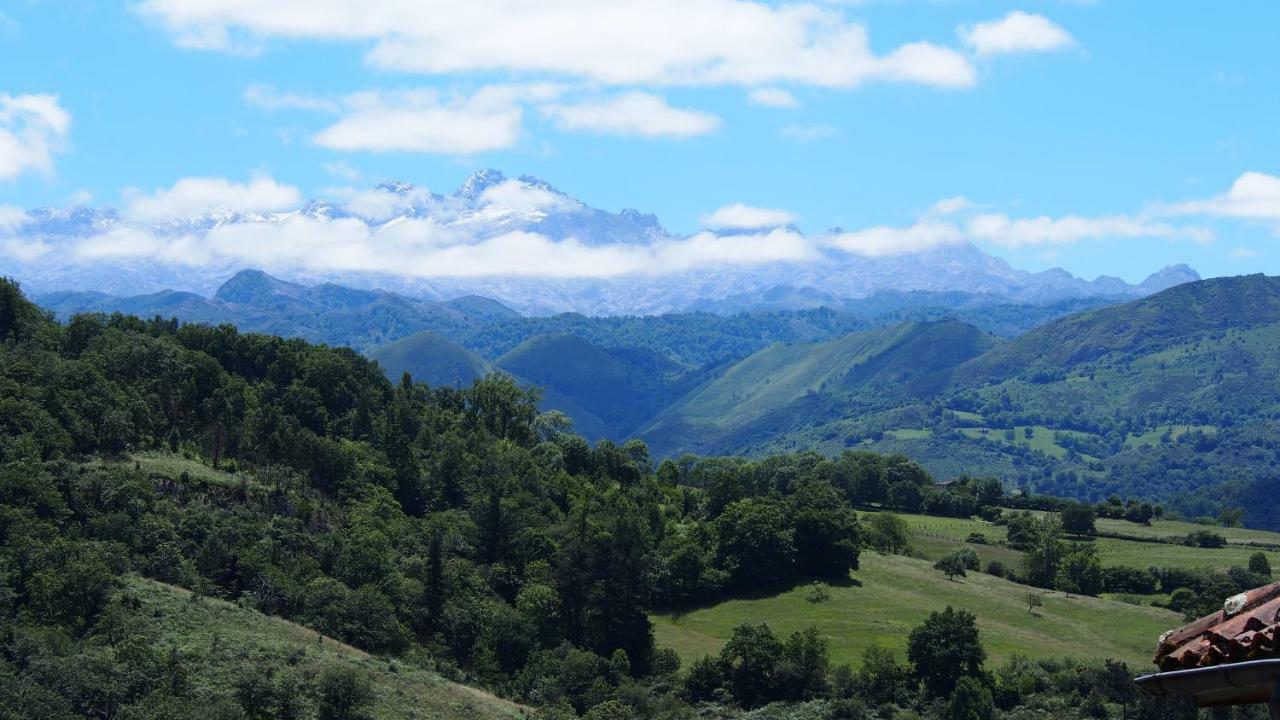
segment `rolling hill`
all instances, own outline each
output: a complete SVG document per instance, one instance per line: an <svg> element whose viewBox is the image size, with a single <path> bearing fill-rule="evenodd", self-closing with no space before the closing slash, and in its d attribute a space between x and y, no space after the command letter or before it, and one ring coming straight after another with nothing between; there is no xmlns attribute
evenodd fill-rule
<svg viewBox="0 0 1280 720"><path fill-rule="evenodd" d="M431 386L463 387L471 385L474 380L491 372L493 368L488 362L432 331L422 331L381 347L368 354L370 358L376 360L392 382L398 382L403 373L408 372L415 381L424 382Z"/></svg>
<svg viewBox="0 0 1280 720"><path fill-rule="evenodd" d="M999 344L998 340L956 320L919 323L905 323L894 327L851 334L829 342L786 345L777 343L733 365L662 412L639 433L662 454L715 448L731 443L734 433L787 414L788 409L798 405L812 408L813 397L870 393L879 406L890 398L902 400L923 396L946 385L953 368Z"/></svg>

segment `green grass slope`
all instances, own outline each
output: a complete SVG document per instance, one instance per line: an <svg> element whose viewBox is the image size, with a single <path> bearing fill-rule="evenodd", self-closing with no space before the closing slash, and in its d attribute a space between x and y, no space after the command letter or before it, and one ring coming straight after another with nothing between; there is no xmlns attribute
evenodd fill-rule
<svg viewBox="0 0 1280 720"><path fill-rule="evenodd" d="M129 578L121 592L138 601L156 634L154 641L163 654L175 648L180 656L200 657L200 663L192 663L193 673L189 682L217 694L227 691L247 663L254 662L298 674L306 682L314 682L327 668L345 665L366 674L373 683L376 697L371 716L384 720L500 719L524 717L527 709L479 690L450 682L435 674L401 661L381 659L297 624L217 599L203 598L196 600L185 590L135 576Z"/></svg>
<svg viewBox="0 0 1280 720"><path fill-rule="evenodd" d="M884 556L868 553L854 576L861 585L828 587L829 599L818 603L808 601L808 588L803 586L771 597L731 601L679 615L654 617L657 642L674 649L687 661L718 650L737 624L768 622L777 635L784 635L814 625L829 641L832 662L858 664L865 649L873 645L891 648L903 659L909 631L933 612L949 605L974 612L992 665L1014 656L1098 658L1103 657L1126 661L1135 667L1147 667L1159 634L1182 623L1181 615L1162 609L1043 591L1043 607L1037 608L1034 615L1028 612L1028 594L1033 589L976 572L956 582L944 580L928 561L902 556Z"/></svg>
<svg viewBox="0 0 1280 720"><path fill-rule="evenodd" d="M563 410L577 421L579 431L591 436L593 427L598 425L602 435L618 438L626 437L636 424L651 416L670 402L685 389L689 376L686 367L654 351L638 348L602 348L572 334L562 333L536 336L525 341L495 361L497 367L546 390L547 406Z"/></svg>
<svg viewBox="0 0 1280 720"><path fill-rule="evenodd" d="M1117 352L1133 355L1149 354L1180 343L1200 333L1239 330L1275 323L1280 316L1280 279L1259 274L1186 283L1133 302L1068 316L1048 323L969 363L957 371L954 381L959 385L971 385L1002 380L1038 367L1064 369Z"/></svg>
<svg viewBox="0 0 1280 720"><path fill-rule="evenodd" d="M952 369L994 347L999 341L973 327L954 321L904 323L893 327L850 334L829 342L769 346L732 366L661 413L640 434L662 451L704 450L721 439L754 424L752 434L770 436L786 426L790 406L813 396L871 391L881 400L887 396L907 398L930 393L946 384ZM818 409L804 408L800 415L811 418Z"/></svg>
<svg viewBox="0 0 1280 720"><path fill-rule="evenodd" d="M466 349L431 331L423 331L372 351L369 356L378 362L392 382L398 382L404 372L409 372L414 380L427 383L432 386L467 386L490 371L489 364Z"/></svg>

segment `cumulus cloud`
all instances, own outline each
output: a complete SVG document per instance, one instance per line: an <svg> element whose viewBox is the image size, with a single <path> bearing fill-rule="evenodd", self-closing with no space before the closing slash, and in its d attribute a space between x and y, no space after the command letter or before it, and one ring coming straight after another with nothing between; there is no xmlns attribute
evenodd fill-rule
<svg viewBox="0 0 1280 720"><path fill-rule="evenodd" d="M869 257L881 257L916 253L934 249L942 246L956 244L965 241L964 234L954 224L927 219L922 219L907 227L877 226L857 231L832 233L824 239L828 244L843 251Z"/></svg>
<svg viewBox="0 0 1280 720"><path fill-rule="evenodd" d="M1260 220L1280 221L1280 177L1261 172L1251 171L1243 174L1235 180L1226 193L1209 199L1171 205L1168 210L1177 214L1203 215Z"/></svg>
<svg viewBox="0 0 1280 720"><path fill-rule="evenodd" d="M28 171L34 171L48 174L54 172L53 156L64 149L71 124L71 116L60 104L58 96L49 94L34 94L12 95L0 93L0 180L12 179Z"/></svg>
<svg viewBox="0 0 1280 720"><path fill-rule="evenodd" d="M782 226L794 223L797 219L794 214L786 210L751 206L740 203L734 203L722 207L711 213L702 217L701 222L706 227L726 229L756 229Z"/></svg>
<svg viewBox="0 0 1280 720"><path fill-rule="evenodd" d="M1160 237L1174 239L1188 239L1198 242L1213 240L1213 233L1205 228L1173 225L1144 218L1121 215L1094 217L1070 216L1056 217L1043 216L1021 219L1011 219L1003 214L983 214L975 217L969 222L968 232L973 238L1008 247L1069 244L1085 240L1116 238Z"/></svg>
<svg viewBox="0 0 1280 720"><path fill-rule="evenodd" d="M12 205L0 204L0 235L13 233L20 229L31 221L30 215L22 208Z"/></svg>
<svg viewBox="0 0 1280 720"><path fill-rule="evenodd" d="M574 104L554 104L545 106L543 110L561 129L585 131L602 134L651 138L686 138L709 133L719 129L722 123L717 116L707 112L672 107L661 97L647 93L634 91L603 99L586 101Z"/></svg>
<svg viewBox="0 0 1280 720"><path fill-rule="evenodd" d="M863 25L846 20L840 9L813 3L774 5L747 0L551 0L533 3L517 0L479 0L462 4L445 0L324 0L276 0L256 3L233 0L143 0L134 8L167 29L180 45L233 50L274 38L371 44L366 62L383 69L436 74L489 71L564 75L612 85L731 84L754 86L785 82L832 87L850 87L878 79L946 86L972 85L975 74L967 59L955 50L925 43L909 43L880 56L873 52Z"/></svg>
<svg viewBox="0 0 1280 720"><path fill-rule="evenodd" d="M299 110L317 112L337 112L340 108L340 104L332 99L302 93L288 92L281 92L270 86L262 85L251 85L245 88L243 95L245 102L252 106L266 110Z"/></svg>
<svg viewBox="0 0 1280 720"><path fill-rule="evenodd" d="M516 231L478 238L455 227L445 227L430 219L408 219L376 226L356 217L327 220L292 214L269 222L237 222L221 224L201 234L168 234L137 226L115 228L91 237L71 240L70 255L83 262L139 258L188 266L253 267L320 272L363 271L414 277L532 276L554 278L603 278L634 274L660 274L713 266L812 261L819 256L814 244L796 231L781 229L755 235L723 236L707 233L649 244L588 245L574 237L555 239L540 233Z"/></svg>
<svg viewBox="0 0 1280 720"><path fill-rule="evenodd" d="M468 155L513 147L520 139L523 111L517 100L525 93L513 87L491 86L468 96L447 96L434 89L407 90L386 92L372 91L354 94L344 100L345 111L337 122L316 134L312 139L317 145L337 150L383 152L414 152L459 155Z"/></svg>
<svg viewBox="0 0 1280 720"><path fill-rule="evenodd" d="M962 196L953 196L955 197L945 198L936 202L928 208L925 215L937 216L953 214L968 209L972 207L972 203L966 198Z"/></svg>
<svg viewBox="0 0 1280 720"><path fill-rule="evenodd" d="M799 105L797 100L789 91L779 88L765 87L751 90L748 94L748 99L754 104L767 107L786 108L793 108Z"/></svg>
<svg viewBox="0 0 1280 720"><path fill-rule="evenodd" d="M961 39L979 56L1052 51L1068 47L1075 43L1072 36L1062 28L1043 16L1019 11L1012 11L999 19L961 28L959 32Z"/></svg>
<svg viewBox="0 0 1280 720"><path fill-rule="evenodd" d="M522 213L553 211L565 211L580 208L581 204L559 193L514 179L509 179L485 189L480 198L480 202L484 205L507 211Z"/></svg>
<svg viewBox="0 0 1280 720"><path fill-rule="evenodd" d="M303 198L297 188L279 183L268 177L257 177L246 183L240 183L217 177L192 177L179 180L171 188L160 188L145 194L134 190L127 193L130 197L124 215L131 220L153 223L201 216L216 210L247 212L276 212L295 208L301 204Z"/></svg>

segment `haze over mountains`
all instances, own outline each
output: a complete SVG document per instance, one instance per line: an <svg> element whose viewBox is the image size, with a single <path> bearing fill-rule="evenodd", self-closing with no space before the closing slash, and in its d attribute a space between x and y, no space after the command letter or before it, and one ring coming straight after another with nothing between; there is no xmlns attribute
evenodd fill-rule
<svg viewBox="0 0 1280 720"><path fill-rule="evenodd" d="M244 267L261 267L281 279L397 292L414 298L443 301L471 294L492 298L528 316L577 311L588 315L655 314L701 310L728 313L751 310L834 307L881 292L961 292L1005 302L1040 304L1074 298L1142 296L1199 277L1187 266L1166 267L1135 286L1112 276L1085 280L1058 269L1035 273L1020 271L962 239L946 238L917 249L886 246L837 228L809 238L791 225L773 226L754 220L749 227L712 228L687 237L667 232L654 215L628 209L616 213L590 207L538 178L509 179L496 170L481 170L451 193L438 195L402 182L389 182L337 202L315 201L289 212L249 212L214 209L191 215L177 209L131 206L121 211L83 207L33 210L11 230L0 257L0 272L20 279L35 294L72 290L128 295L176 290L208 295Z"/></svg>

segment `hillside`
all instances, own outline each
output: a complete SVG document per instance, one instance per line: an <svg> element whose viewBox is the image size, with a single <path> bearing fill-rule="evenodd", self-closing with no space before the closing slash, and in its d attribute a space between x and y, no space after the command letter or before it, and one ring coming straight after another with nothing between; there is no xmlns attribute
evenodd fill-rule
<svg viewBox="0 0 1280 720"><path fill-rule="evenodd" d="M1066 597L1060 593L1044 593L1042 607L1029 614L1027 595L1036 590L981 573L973 573L958 582L942 580L931 562L903 556L868 555L856 576L858 584L826 586L828 599L816 603L807 599L812 588L803 586L774 596L731 600L714 606L655 618L657 641L674 648L687 660L718 651L737 624L765 617L781 635L813 625L830 641L834 663L858 663L868 647L879 646L905 656L907 633L930 613L951 606L973 610L993 662L1004 662L1016 655L1034 658L1109 658L1123 661L1138 669L1148 665L1154 641L1163 631L1180 623L1180 616L1167 610L1087 597Z"/></svg>
<svg viewBox="0 0 1280 720"><path fill-rule="evenodd" d="M403 374L408 372L414 380L433 386L465 387L492 370L488 362L432 331L423 331L378 348L369 353L369 357L379 363L389 379L397 383Z"/></svg>
<svg viewBox="0 0 1280 720"><path fill-rule="evenodd" d="M1033 491L1096 500L1111 494L1130 495L1165 502L1190 515L1212 515L1233 504L1246 509L1248 523L1280 526L1280 505L1266 499L1280 451L1274 442L1280 393L1280 278L1249 276L1186 283L1136 301L1063 317L959 364L929 392L874 396L833 385L806 388L806 396L753 417L701 449L709 452L763 454L811 448L831 455L852 447L908 454L942 478L967 473L991 474ZM734 417L724 401L715 412ZM691 424L670 436L690 433Z"/></svg>
<svg viewBox="0 0 1280 720"><path fill-rule="evenodd" d="M643 348L600 348L571 333L532 337L494 361L495 367L546 390L546 406L561 410L588 426L599 424L602 436L622 439L629 436L637 424L645 420L669 403L691 384L691 370L662 355Z"/></svg>
<svg viewBox="0 0 1280 720"><path fill-rule="evenodd" d="M821 395L839 396L865 392L874 395L874 403L882 404L892 397L900 401L923 395L946 385L953 369L999 343L996 339L956 320L920 323L906 323L890 328L854 333L829 342L786 345L777 343L733 365L661 413L639 433L661 453L674 454L683 450L707 451L708 447L721 447L736 432L747 427L768 436L770 420L786 413L791 407Z"/></svg>
<svg viewBox="0 0 1280 720"><path fill-rule="evenodd" d="M388 661L294 623L218 599L193 597L187 590L136 576L127 578L117 600L134 607L155 654L199 658L186 682L214 692L211 704L224 705L231 699L217 696L220 689L235 687L248 672L289 674L298 684L295 691L302 695L314 692L310 686L331 668L348 668L370 679L375 700L369 711L373 717L388 720L483 720L526 717L527 708L476 689L447 681L438 675L404 662Z"/></svg>

